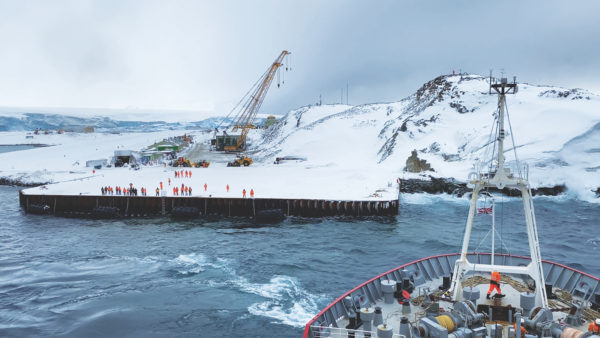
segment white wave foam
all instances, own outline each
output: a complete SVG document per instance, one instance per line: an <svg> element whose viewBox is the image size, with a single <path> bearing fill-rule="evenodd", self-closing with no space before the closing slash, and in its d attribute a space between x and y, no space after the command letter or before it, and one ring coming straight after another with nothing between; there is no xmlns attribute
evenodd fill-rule
<svg viewBox="0 0 600 338"><path fill-rule="evenodd" d="M183 254L172 260L178 267L178 272L182 274L198 274L208 267L219 269L225 273L224 280L204 280L203 282L215 287L226 285L236 288L243 292L256 295L268 299L264 301L252 304L247 308L251 315L268 317L277 320L273 323L279 323L296 327L303 327L319 310L318 302L325 296L311 294L302 288L296 278L283 275L276 275L271 278L268 283L251 283L246 277L238 276L229 259L217 258L211 259L202 254L193 253L189 254Z"/></svg>
<svg viewBox="0 0 600 338"><path fill-rule="evenodd" d="M198 264L202 264L206 263L207 260L205 255L201 254L193 253L185 255L183 254L178 256L174 261L185 265Z"/></svg>
<svg viewBox="0 0 600 338"><path fill-rule="evenodd" d="M402 194L400 197L400 203L407 204L416 204L420 205L427 204L433 204L437 202L442 201L451 202L461 204L468 204L469 200L465 195L462 197L458 197L453 195L445 194L436 194L418 193L413 194Z"/></svg>
<svg viewBox="0 0 600 338"><path fill-rule="evenodd" d="M586 241L586 243L597 249L600 248L600 237L595 237L597 238L591 238Z"/></svg>
<svg viewBox="0 0 600 338"><path fill-rule="evenodd" d="M539 196L534 196L533 199L536 200L545 200L555 202L579 202L581 201L593 204L600 204L600 198L596 197L594 193L590 191L583 191L585 192L577 191L573 191L569 190L564 193L560 194L556 196L547 196L543 195Z"/></svg>
<svg viewBox="0 0 600 338"><path fill-rule="evenodd" d="M416 194L402 194L400 197L400 204L407 204L420 205L433 204L442 201L455 203L463 205L468 205L470 200L470 195L466 194L462 197L446 194L414 193ZM590 198L591 194L584 195L568 191L557 196L541 195L533 196L533 200L546 200L556 202L583 201L590 203L600 203L600 198L593 196ZM518 200L522 200L520 196L506 196L499 194L494 194L496 203L509 202Z"/></svg>
<svg viewBox="0 0 600 338"><path fill-rule="evenodd" d="M303 327L318 311L318 301L324 296L313 295L302 288L296 278L282 275L278 275L271 278L269 282L264 284L254 283L247 283L244 278L239 278L239 286L242 291L258 295L270 300L253 304L248 307L248 311L252 314L258 316L263 316L276 319L280 323L296 327Z"/></svg>
<svg viewBox="0 0 600 338"><path fill-rule="evenodd" d="M287 308L274 302L269 301L265 302L252 304L247 310L252 314L258 316L263 316L277 319L282 324L302 328L310 320L311 320L318 311L317 307L313 304L310 303L305 300L300 300L301 301L292 304L291 308Z"/></svg>
<svg viewBox="0 0 600 338"><path fill-rule="evenodd" d="M241 284L240 287L243 291L254 294L259 295L266 298L281 298L287 295L288 296L300 293L295 278L290 277L286 276L273 276L269 282L270 283L262 284L257 284L249 283L245 282L245 279L241 279L241 281L246 283Z"/></svg>
<svg viewBox="0 0 600 338"><path fill-rule="evenodd" d="M196 253L189 254L183 254L172 260L178 267L178 272L185 275L190 274L197 274L204 271L206 267L218 268L222 268L227 265L227 260L223 259L217 258L216 262L211 262L205 255Z"/></svg>
<svg viewBox="0 0 600 338"><path fill-rule="evenodd" d="M141 257L127 256L107 256L114 259L115 259L140 263L151 264L159 263L160 262L160 258L156 256L147 256L140 258Z"/></svg>

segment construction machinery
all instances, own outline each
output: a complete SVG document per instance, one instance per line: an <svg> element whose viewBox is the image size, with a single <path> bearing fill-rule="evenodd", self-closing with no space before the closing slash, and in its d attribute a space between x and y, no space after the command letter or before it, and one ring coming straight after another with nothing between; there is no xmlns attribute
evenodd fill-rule
<svg viewBox="0 0 600 338"><path fill-rule="evenodd" d="M217 151L238 152L245 151L246 147L246 137L250 129L255 129L253 122L266 96L268 90L276 74L278 75L278 88L281 84L278 70L283 66L287 56L292 53L284 50L280 54L265 72L233 109L227 117L238 111L233 119L233 123L230 127L233 133L241 130L240 135L233 135L227 134L224 130L223 135L216 135L218 128L215 131L215 138L212 143ZM286 66L285 71L292 69ZM240 106L243 101L245 103Z"/></svg>
<svg viewBox="0 0 600 338"><path fill-rule="evenodd" d="M231 162L230 162L226 165L229 167L235 167L246 166L246 167L252 164L253 162L254 161L250 158L246 156L242 155L238 156L237 155L236 159Z"/></svg>
<svg viewBox="0 0 600 338"><path fill-rule="evenodd" d="M210 164L210 162L204 160L195 162L190 161L190 159L182 157L179 157L178 159L172 162L172 166L175 167L193 167L198 168L202 167L203 168L207 168Z"/></svg>
<svg viewBox="0 0 600 338"><path fill-rule="evenodd" d="M175 167L192 167L192 164L190 160L186 158L182 157L179 157L175 162L174 160L172 165Z"/></svg>
<svg viewBox="0 0 600 338"><path fill-rule="evenodd" d="M209 167L210 163L209 161L203 160L194 163L194 167L198 168L203 167L201 168L205 168Z"/></svg>

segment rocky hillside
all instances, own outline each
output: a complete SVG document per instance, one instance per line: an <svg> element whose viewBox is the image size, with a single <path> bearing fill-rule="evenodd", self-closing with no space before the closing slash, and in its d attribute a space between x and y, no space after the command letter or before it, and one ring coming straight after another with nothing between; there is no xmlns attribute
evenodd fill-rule
<svg viewBox="0 0 600 338"><path fill-rule="evenodd" d="M476 75L449 75L438 77L426 83L412 95L397 102L372 104L357 106L336 105L308 106L289 112L273 127L263 133L253 135L253 148L258 150L254 156L266 163L272 163L277 156L298 156L308 158L307 166L344 166L385 168L401 177L413 177L404 170L413 150L420 161L425 161L430 167L427 175L464 181L475 162L483 158L494 123L494 114L497 108L497 95L489 95L489 78ZM547 187L564 186L581 196L594 196L594 192L600 185L600 96L581 89L568 89L519 83L518 94L507 96L507 106L512 129L507 125L508 160L514 159L511 138L515 140L519 160L528 163L530 180L534 187Z"/></svg>

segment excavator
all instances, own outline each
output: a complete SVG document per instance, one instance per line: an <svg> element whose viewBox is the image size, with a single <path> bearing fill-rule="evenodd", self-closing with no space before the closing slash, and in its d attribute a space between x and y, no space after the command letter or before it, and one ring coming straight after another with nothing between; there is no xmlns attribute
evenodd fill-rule
<svg viewBox="0 0 600 338"><path fill-rule="evenodd" d="M218 127L215 131L215 138L212 143L218 151L234 152L238 153L246 150L246 137L250 129L255 129L253 122L261 106L269 88L275 76L279 74L278 71L284 64L290 52L283 50L280 54L265 72L233 109L228 116L234 112L238 111L233 120L236 121L230 126L232 132L242 131L239 135L229 135L224 131L222 136L216 134ZM292 70L287 65L284 70ZM244 165L249 161L243 161ZM241 102L245 103L240 107ZM278 82L278 87L282 84Z"/></svg>

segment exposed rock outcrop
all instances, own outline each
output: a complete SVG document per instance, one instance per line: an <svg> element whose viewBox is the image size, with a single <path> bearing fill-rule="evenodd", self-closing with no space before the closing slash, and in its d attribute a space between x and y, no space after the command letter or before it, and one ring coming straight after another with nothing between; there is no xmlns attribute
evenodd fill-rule
<svg viewBox="0 0 600 338"><path fill-rule="evenodd" d="M48 184L48 182L44 183L26 183L21 181L17 179L12 179L4 177L0 177L0 185L15 186L29 187L33 187Z"/></svg>
<svg viewBox="0 0 600 338"><path fill-rule="evenodd" d="M452 178L437 178L429 176L429 179L400 179L400 193L422 193L439 194L443 193L455 195L461 197L465 194L471 192L471 189L463 182L459 182ZM549 187L540 187L532 190L531 192L533 196L556 196L567 191L565 184ZM514 197L521 196L521 192L519 190L506 188L503 189L491 188L486 189L491 193L500 193L506 196L510 196ZM600 198L600 188L598 188L597 192Z"/></svg>
<svg viewBox="0 0 600 338"><path fill-rule="evenodd" d="M417 173L419 173L425 171L434 171L431 167L431 165L425 160L419 159L416 150L413 150L410 157L406 160L406 166L404 170L408 172Z"/></svg>

